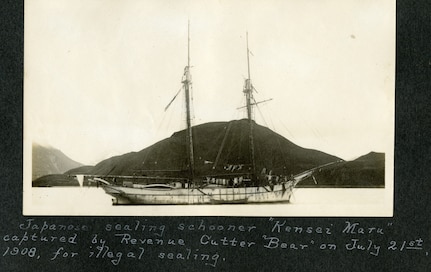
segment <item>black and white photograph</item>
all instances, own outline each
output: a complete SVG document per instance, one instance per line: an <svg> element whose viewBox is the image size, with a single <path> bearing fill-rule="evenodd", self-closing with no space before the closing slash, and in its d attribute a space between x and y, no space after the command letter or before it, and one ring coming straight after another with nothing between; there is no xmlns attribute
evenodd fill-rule
<svg viewBox="0 0 431 272"><path fill-rule="evenodd" d="M431 63L429 15L431 6L427 1L384 0L380 1L329 0L245 1L64 0L4 0L0 10L0 104L1 172L0 271L394 271L431 271L430 143Z"/></svg>
<svg viewBox="0 0 431 272"><path fill-rule="evenodd" d="M395 56L395 0L301 1L110 1L33 0L25 2L23 141L24 154L23 179L23 215L194 216L281 216L285 217L342 216L392 217L394 204Z"/></svg>

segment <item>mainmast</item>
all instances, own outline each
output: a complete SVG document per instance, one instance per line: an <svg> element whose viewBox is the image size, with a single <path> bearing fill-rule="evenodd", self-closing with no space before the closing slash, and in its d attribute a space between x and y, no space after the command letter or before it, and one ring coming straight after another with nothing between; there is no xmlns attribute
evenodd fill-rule
<svg viewBox="0 0 431 272"><path fill-rule="evenodd" d="M255 162L255 154L253 132L254 125L253 122L252 102L253 98L253 87L251 81L249 56L250 52L248 44L248 32L246 33L247 49L247 59L248 77L245 81L243 92L244 92L246 98L246 102L247 116L249 124L249 137L250 155L250 159L252 166L252 178L251 176L253 183L255 180L255 176L256 170L255 172L256 167Z"/></svg>
<svg viewBox="0 0 431 272"><path fill-rule="evenodd" d="M190 173L189 173L191 181L193 181L194 175L194 158L193 143L193 139L191 121L191 101L190 103L191 97L190 93L191 91L191 87L192 81L191 83L190 64L190 22L188 22L188 58L187 65L184 70L183 84L185 92L186 112L186 123L187 127L186 132L187 152L189 157L189 169Z"/></svg>

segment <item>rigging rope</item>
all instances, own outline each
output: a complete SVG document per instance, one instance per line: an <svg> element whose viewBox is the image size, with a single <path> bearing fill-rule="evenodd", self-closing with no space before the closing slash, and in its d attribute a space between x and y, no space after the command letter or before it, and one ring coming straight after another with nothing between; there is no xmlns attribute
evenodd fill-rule
<svg viewBox="0 0 431 272"><path fill-rule="evenodd" d="M164 110L166 113L166 111L170 106L176 98L182 89L181 87L172 99L165 108Z"/></svg>
<svg viewBox="0 0 431 272"><path fill-rule="evenodd" d="M253 97L254 104L255 102L255 107L257 108L260 115L260 118L261 116L263 122L266 127L269 127L263 114L262 115L262 111L261 111L259 106L258 106L256 101Z"/></svg>

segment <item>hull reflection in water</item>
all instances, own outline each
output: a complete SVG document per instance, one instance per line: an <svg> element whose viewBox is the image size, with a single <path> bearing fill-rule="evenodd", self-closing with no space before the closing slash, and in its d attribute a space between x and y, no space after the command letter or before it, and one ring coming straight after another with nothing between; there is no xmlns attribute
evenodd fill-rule
<svg viewBox="0 0 431 272"><path fill-rule="evenodd" d="M26 199L25 215L91 215L98 216L109 215L122 216L126 215L135 216L159 216L163 215L172 216L176 215L189 216L294 216L390 216L393 207L391 202L392 196L391 191L383 188L370 189L356 188L294 188L289 203L253 204L215 205L112 205L112 197L104 192L103 188L91 187L33 187L31 191L31 197Z"/></svg>

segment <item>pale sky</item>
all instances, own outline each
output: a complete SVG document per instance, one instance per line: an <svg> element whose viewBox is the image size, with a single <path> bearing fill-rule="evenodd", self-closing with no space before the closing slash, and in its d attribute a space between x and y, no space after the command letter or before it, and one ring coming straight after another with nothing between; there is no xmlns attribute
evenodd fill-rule
<svg viewBox="0 0 431 272"><path fill-rule="evenodd" d="M395 0L249 1L192 1L84 0L32 0L25 3L24 141L49 145L59 149L72 159L85 164L94 164L112 156L140 150L184 128L184 116L181 95L165 113L164 108L180 88L183 71L187 63L187 20L191 26L191 56L195 125L213 121L227 121L245 117L245 111L236 109L244 104L242 89L247 72L245 32L249 32L249 47L253 54L250 59L252 82L259 93L255 94L256 100L274 99L260 106L265 121L256 110L256 119L259 124L265 125L302 147L316 149L346 159L352 159L372 151L392 153L394 122L395 38Z"/></svg>

